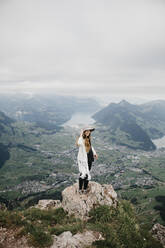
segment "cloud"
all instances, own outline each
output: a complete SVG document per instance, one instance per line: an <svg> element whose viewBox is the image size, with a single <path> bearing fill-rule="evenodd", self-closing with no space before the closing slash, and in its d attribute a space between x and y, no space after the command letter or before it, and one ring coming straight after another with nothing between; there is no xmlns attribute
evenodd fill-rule
<svg viewBox="0 0 165 248"><path fill-rule="evenodd" d="M1 32L0 49L0 90L21 90L26 89L39 91L52 89L56 91L70 94L71 91L77 94L107 94L108 91L113 94L142 95L154 95L156 90L157 94L162 97L162 91L164 88L165 68L165 17L164 13L165 7L164 1L158 0L148 0L144 1L140 0L73 0L46 0L12 0L0 1L0 28Z"/></svg>

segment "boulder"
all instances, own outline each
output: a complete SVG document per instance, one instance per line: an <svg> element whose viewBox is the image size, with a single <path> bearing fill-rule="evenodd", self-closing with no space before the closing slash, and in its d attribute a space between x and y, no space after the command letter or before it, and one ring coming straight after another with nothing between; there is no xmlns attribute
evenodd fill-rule
<svg viewBox="0 0 165 248"><path fill-rule="evenodd" d="M4 203L0 203L0 210L5 211L7 210L7 208L5 204Z"/></svg>
<svg viewBox="0 0 165 248"><path fill-rule="evenodd" d="M42 209L55 209L61 207L66 211L67 211L69 215L74 214L76 218L77 217L83 219L88 219L88 214L90 210L94 207L98 205L105 205L112 206L116 207L117 201L117 195L112 186L112 185L101 184L91 181L89 185L87 193L81 194L79 192L78 187L78 183L76 183L66 188L62 191L62 202L59 201L61 200L40 200L36 206L35 207Z"/></svg>
<svg viewBox="0 0 165 248"><path fill-rule="evenodd" d="M165 246L165 226L161 225L158 223L156 224L152 227L152 228L151 232L153 237L157 239L163 246L164 248Z"/></svg>
<svg viewBox="0 0 165 248"><path fill-rule="evenodd" d="M86 247L92 244L94 241L103 239L102 235L100 233L92 231L86 231L82 233L78 233L74 235L69 231L65 231L67 232L63 232L62 234L58 236L54 235L54 241L52 246L50 247L53 248L77 248L77 247L81 248Z"/></svg>
<svg viewBox="0 0 165 248"><path fill-rule="evenodd" d="M78 182L73 185L63 190L62 195L62 206L69 214L73 214L77 217L81 218L82 219L88 218L88 214L90 210L94 207L98 205L103 205L114 206L115 208L117 201L117 195L112 186L113 185L105 185L107 184L102 185L98 183L90 181L89 184L88 192L85 194L79 194L78 189Z"/></svg>
<svg viewBox="0 0 165 248"><path fill-rule="evenodd" d="M34 207L37 208L44 210L43 209L47 210L50 209L55 209L61 207L61 201L59 200L39 200L38 204Z"/></svg>

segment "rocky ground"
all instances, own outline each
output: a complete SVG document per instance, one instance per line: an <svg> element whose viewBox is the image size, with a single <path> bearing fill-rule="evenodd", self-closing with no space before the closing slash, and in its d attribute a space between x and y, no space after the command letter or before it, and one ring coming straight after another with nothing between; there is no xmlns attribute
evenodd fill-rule
<svg viewBox="0 0 165 248"><path fill-rule="evenodd" d="M94 206L101 205L116 206L117 204L117 195L112 186L113 185L101 185L98 183L92 181L89 183L89 187L87 193L83 194L79 194L78 189L78 183L76 183L64 189L62 193L62 203L58 200L45 200L39 201L38 205L36 207L43 209L56 208L61 207L65 210L70 214L74 214L76 217L84 219L87 217L89 212Z"/></svg>
<svg viewBox="0 0 165 248"><path fill-rule="evenodd" d="M83 248L88 246L92 244L94 241L99 240L103 240L103 239L102 235L98 232L90 231L86 231L82 233L78 233L74 235L69 231L65 232L62 233L62 234L58 236L54 236L54 242L51 248Z"/></svg>
<svg viewBox="0 0 165 248"><path fill-rule="evenodd" d="M117 194L116 193L111 185L101 185L95 182L90 182L89 187L87 193L79 194L78 189L78 182L68 187L63 190L62 195L62 201L56 200L40 200L34 208L45 210L62 208L67 211L69 215L76 215L74 216L81 219L84 221L88 220L89 216L89 211L94 208L101 205L112 206L116 209L118 204ZM75 234L73 234L69 231L64 231L59 235L52 235L53 239L53 243L50 248L81 248L90 247L94 241L99 241L104 240L102 233L97 231L89 230L83 230L83 232L78 232ZM20 235L23 227L10 228L0 227L0 248L33 248L28 241L28 234L25 236ZM158 224L156 224L152 229L151 233L155 238L161 242L165 248L165 227ZM4 207L2 211L7 211Z"/></svg>
<svg viewBox="0 0 165 248"><path fill-rule="evenodd" d="M155 237L158 241L159 239L160 243L164 246L162 247L165 247L165 226L163 226L158 223L154 225L151 231L151 232L154 238Z"/></svg>
<svg viewBox="0 0 165 248"><path fill-rule="evenodd" d="M19 237L19 232L20 234L21 230L20 228L10 229L0 227L0 248L31 248L33 247L29 246L27 239L25 236L21 237Z"/></svg>
<svg viewBox="0 0 165 248"><path fill-rule="evenodd" d="M71 186L66 188L62 193L62 203L58 200L40 200L35 207L43 210L54 209L61 207L69 213L69 215L73 214L77 217L84 219L88 218L88 214L91 209L95 206L100 205L116 206L117 202L117 195L112 186L110 185L101 185L95 182L90 182L88 193L80 195L78 191L78 183L76 183ZM54 235L53 240L54 238L53 244L50 248L78 248L84 247L93 244L91 243L97 240L103 239L101 233L92 231L86 231L82 233L78 233L74 235L69 231L65 232L58 236ZM19 228L15 229L7 229L1 227L0 232L0 248L31 248L29 245L25 236L19 238L19 234L21 231Z"/></svg>

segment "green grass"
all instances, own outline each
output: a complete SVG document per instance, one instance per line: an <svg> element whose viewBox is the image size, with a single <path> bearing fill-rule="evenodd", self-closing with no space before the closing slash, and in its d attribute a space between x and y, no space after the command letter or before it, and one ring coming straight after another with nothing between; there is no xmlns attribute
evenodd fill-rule
<svg viewBox="0 0 165 248"><path fill-rule="evenodd" d="M53 239L52 238L52 234L58 235L65 231L70 231L74 234L79 231L83 231L85 225L80 219L76 219L73 215L68 217L67 212L60 208L53 210L42 210L34 208L31 208L24 211L0 211L0 226L7 228L20 228L20 230L17 234L17 237L26 236L30 245L32 245L35 247L49 247L52 243Z"/></svg>
<svg viewBox="0 0 165 248"><path fill-rule="evenodd" d="M79 232L84 232L85 230L89 230L98 231L102 233L104 240L97 241L93 243L90 247L96 247L103 248L101 247L132 248L163 248L160 244L152 238L147 229L143 227L143 230L141 227L136 216L134 206L128 202L124 200L119 202L117 208L106 206L105 205L94 208L89 212L90 219L87 221L83 221L79 219L74 217L74 215L69 216L62 208L51 210L43 210L32 208L22 211L0 211L0 226L20 230L16 233L16 237L19 238L23 236L26 236L30 245L41 248L48 247L52 245L53 240L52 235L59 235L65 231L71 231L73 235Z"/></svg>
<svg viewBox="0 0 165 248"><path fill-rule="evenodd" d="M133 206L127 201L121 201L116 209L111 207L105 206L101 206L97 208L90 211L91 218L89 222L91 226L90 226L93 230L102 232L105 239L106 240L102 240L94 242L94 247L103 248L101 247L108 248L110 247L115 248L161 248L162 246L156 241L152 238L148 231L140 228Z"/></svg>

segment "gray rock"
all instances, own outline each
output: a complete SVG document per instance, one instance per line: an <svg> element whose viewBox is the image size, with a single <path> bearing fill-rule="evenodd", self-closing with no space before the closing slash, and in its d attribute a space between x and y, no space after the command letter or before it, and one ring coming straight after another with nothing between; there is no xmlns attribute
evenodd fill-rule
<svg viewBox="0 0 165 248"><path fill-rule="evenodd" d="M78 233L74 235L69 231L65 231L67 232L63 232L62 234L58 236L54 235L54 242L51 248L82 248L91 245L92 243L93 242L97 240L102 240L103 238L100 233L91 231L87 231L82 233Z"/></svg>
<svg viewBox="0 0 165 248"><path fill-rule="evenodd" d="M7 209L6 205L4 203L0 203L0 210L6 211Z"/></svg>
<svg viewBox="0 0 165 248"><path fill-rule="evenodd" d="M165 246L165 226L161 225L158 223L156 224L152 227L152 228L151 232L153 237L157 239L163 246L164 248Z"/></svg>
<svg viewBox="0 0 165 248"><path fill-rule="evenodd" d="M43 209L47 210L50 209L55 209L61 207L61 203L60 200L39 200L38 204L34 207L36 208Z"/></svg>
<svg viewBox="0 0 165 248"><path fill-rule="evenodd" d="M77 217L84 219L87 218L89 212L94 206L101 205L116 206L117 200L117 195L112 186L113 185L101 185L98 183L94 182L90 181L92 182L89 182L89 188L87 193L85 194L79 194L78 189L78 182L62 191L62 206L69 214L73 214Z"/></svg>
<svg viewBox="0 0 165 248"><path fill-rule="evenodd" d="M117 199L117 195L112 186L113 185L105 185L107 184L102 185L98 183L94 182L90 181L92 182L89 182L89 186L88 190L86 194L79 194L78 189L78 183L76 183L64 189L62 193L62 203L58 200L40 200L38 204L36 207L41 209L45 209L56 208L61 207L69 213L67 214L74 214L76 218L77 217L83 219L87 219L89 211L94 207L98 205L105 205L112 206L116 207Z"/></svg>

